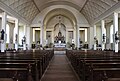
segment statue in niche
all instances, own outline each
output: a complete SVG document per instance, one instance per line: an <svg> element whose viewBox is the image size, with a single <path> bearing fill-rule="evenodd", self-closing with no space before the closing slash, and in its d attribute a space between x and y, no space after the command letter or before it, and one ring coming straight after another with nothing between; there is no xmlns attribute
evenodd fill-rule
<svg viewBox="0 0 120 81"><path fill-rule="evenodd" d="M62 36L62 34L59 30L58 37Z"/></svg>

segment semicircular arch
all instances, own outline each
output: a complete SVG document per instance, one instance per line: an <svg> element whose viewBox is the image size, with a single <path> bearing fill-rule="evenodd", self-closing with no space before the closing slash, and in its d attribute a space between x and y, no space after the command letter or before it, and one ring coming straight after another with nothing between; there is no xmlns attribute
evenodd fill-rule
<svg viewBox="0 0 120 81"><path fill-rule="evenodd" d="M70 21L73 25L74 27L77 23L77 21L74 15L75 14L71 14L73 13L65 9L59 8L56 9L51 10L53 11L48 12L44 19L43 24L46 26L49 21L53 18L60 15L64 17L65 17L70 20Z"/></svg>

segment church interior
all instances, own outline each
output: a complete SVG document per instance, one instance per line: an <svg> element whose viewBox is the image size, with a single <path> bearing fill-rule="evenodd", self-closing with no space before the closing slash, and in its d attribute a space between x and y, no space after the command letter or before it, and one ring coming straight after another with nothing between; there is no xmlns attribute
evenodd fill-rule
<svg viewBox="0 0 120 81"><path fill-rule="evenodd" d="M0 81L68 81L120 81L120 0L0 0Z"/></svg>

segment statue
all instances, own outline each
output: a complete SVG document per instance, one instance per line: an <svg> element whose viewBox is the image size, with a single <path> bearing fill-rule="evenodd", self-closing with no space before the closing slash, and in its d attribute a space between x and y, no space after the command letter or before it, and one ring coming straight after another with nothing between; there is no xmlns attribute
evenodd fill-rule
<svg viewBox="0 0 120 81"><path fill-rule="evenodd" d="M18 37L17 33L15 36L15 41L17 44Z"/></svg>
<svg viewBox="0 0 120 81"><path fill-rule="evenodd" d="M26 41L26 37L24 35L23 40L24 44Z"/></svg>
<svg viewBox="0 0 120 81"><path fill-rule="evenodd" d="M26 37L24 36L22 40L22 46L26 41Z"/></svg>
<svg viewBox="0 0 120 81"><path fill-rule="evenodd" d="M5 34L4 29L2 29L1 34L1 40L4 40L4 32Z"/></svg>
<svg viewBox="0 0 120 81"><path fill-rule="evenodd" d="M58 36L62 36L62 34L59 30Z"/></svg>
<svg viewBox="0 0 120 81"><path fill-rule="evenodd" d="M94 37L94 41L98 47L98 41L96 37Z"/></svg>
<svg viewBox="0 0 120 81"><path fill-rule="evenodd" d="M118 43L119 41L118 31L116 31L115 36L115 42Z"/></svg>
<svg viewBox="0 0 120 81"><path fill-rule="evenodd" d="M105 36L106 38L105 34L103 34L102 39L103 39L103 43L105 43Z"/></svg>

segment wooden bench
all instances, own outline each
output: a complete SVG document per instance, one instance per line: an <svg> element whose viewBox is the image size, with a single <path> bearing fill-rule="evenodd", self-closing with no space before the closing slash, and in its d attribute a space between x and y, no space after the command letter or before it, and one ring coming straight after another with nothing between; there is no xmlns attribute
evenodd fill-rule
<svg viewBox="0 0 120 81"><path fill-rule="evenodd" d="M14 81L18 81L16 80L21 81L28 81L29 78L27 77L31 76L32 77L31 69L31 65L27 65L30 67L22 68L17 68L19 67L15 68L11 67L9 68L10 67L4 68L6 67L2 68L0 66L0 78L4 79L9 78L13 80Z"/></svg>
<svg viewBox="0 0 120 81"><path fill-rule="evenodd" d="M0 81L13 81L13 79L11 78L0 78Z"/></svg>
<svg viewBox="0 0 120 81"><path fill-rule="evenodd" d="M41 80L40 79L42 76L49 63L49 62L52 58L54 54L53 50L41 51L37 50L33 51L29 50L31 51L22 51L14 52L10 52L6 54L1 54L0 57L0 69L7 68L11 69L14 68L12 69L17 68L22 68L20 69L24 68L28 68L28 64L31 64L31 74L34 80L35 81ZM7 71L8 73L9 75L9 71ZM3 71L1 70L0 70L1 72ZM7 78L6 76L5 78ZM2 79L2 76L1 77Z"/></svg>
<svg viewBox="0 0 120 81"><path fill-rule="evenodd" d="M93 70L90 70L90 77L86 80L90 81L104 81L108 79L109 78L120 78L119 73L120 75L120 68L112 68L108 67L110 68L90 68ZM90 79L91 77L91 80ZM88 79L89 79L90 80L88 80Z"/></svg>
<svg viewBox="0 0 120 81"><path fill-rule="evenodd" d="M82 81L100 81L104 80L102 81L107 81L108 78L110 79L111 78L120 78L118 75L119 73L120 75L120 62L119 58L120 60L120 55L114 54L113 52L107 51L87 51L89 52L82 51L78 52L80 51L68 51L65 53L67 53L66 55L71 63L74 69ZM110 73L113 73L114 75L114 77L110 76ZM103 79L105 78L105 73L106 75L106 77L109 77L105 79L107 80ZM97 75L99 76L96 76Z"/></svg>
<svg viewBox="0 0 120 81"><path fill-rule="evenodd" d="M120 81L120 78L109 78L104 81Z"/></svg>

